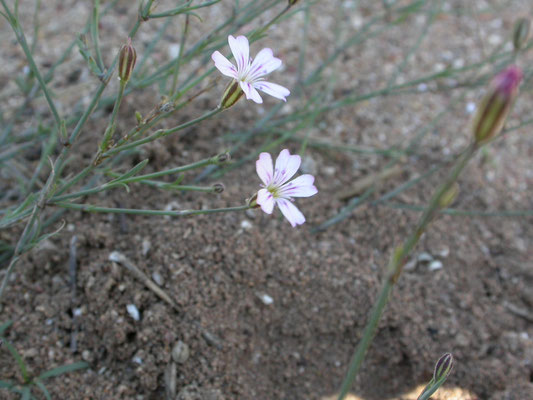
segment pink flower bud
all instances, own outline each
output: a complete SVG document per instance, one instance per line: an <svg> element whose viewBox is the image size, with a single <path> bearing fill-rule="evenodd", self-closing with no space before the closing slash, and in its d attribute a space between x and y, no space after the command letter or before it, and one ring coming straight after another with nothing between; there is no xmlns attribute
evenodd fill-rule
<svg viewBox="0 0 533 400"><path fill-rule="evenodd" d="M119 59L118 74L121 81L128 82L131 77L136 61L137 56L136 51L131 42L131 38L128 38L127 43L120 48Z"/></svg>
<svg viewBox="0 0 533 400"><path fill-rule="evenodd" d="M499 134L504 125L512 105L518 93L518 88L523 75L521 69L516 66L510 66L501 72L493 79L489 91L482 100L474 119L473 130L476 143L481 144L485 143L494 137Z"/></svg>

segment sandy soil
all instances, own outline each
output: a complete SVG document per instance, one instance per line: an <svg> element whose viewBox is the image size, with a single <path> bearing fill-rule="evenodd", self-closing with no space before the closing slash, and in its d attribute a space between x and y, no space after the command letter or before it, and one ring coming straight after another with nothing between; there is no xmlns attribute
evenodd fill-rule
<svg viewBox="0 0 533 400"><path fill-rule="evenodd" d="M381 204L361 206L345 221L316 235L310 229L327 220L346 204L337 197L358 180L385 167L388 158L308 147L306 164L315 174L319 195L297 202L309 222L295 230L284 219L257 211L180 219L66 213L67 228L21 261L6 296L0 321L13 320L8 336L35 373L79 359L88 361L91 368L48 381L47 387L56 399L164 399L175 376L176 399L329 399L338 389L352 352L359 340L390 254L409 232L419 214ZM461 217L446 215L434 222L422 239L395 290L353 391L353 399L416 399L417 388L430 378L434 361L445 351L452 351L457 363L445 388L434 399L533 399L533 218ZM459 91L440 88L454 84L451 77L410 94L380 97L324 115L310 128L309 137L340 144L384 149L405 144L443 109L452 109L424 138L417 153L401 161L402 174L380 186L374 199L457 153L468 141L468 102L478 101L483 88L471 88L459 102ZM507 39L514 20L533 11L528 1L474 1L470 8L461 1L447 1L420 47L397 78L397 84L446 67L474 64ZM512 132L476 157L460 181L461 191L454 208L487 211L532 209L533 137L528 126ZM350 93L366 93L384 86L407 51L413 46L429 17L422 13L349 51L325 75L337 83L331 101ZM277 103L269 98L262 107L246 102L183 134L149 145L136 157L125 160L124 169L147 157L151 160L146 172L189 163L212 155L229 146L227 135L246 128ZM91 204L162 209L170 204L182 208L209 208L239 205L259 188L252 161L216 179L227 187L223 194L169 193L138 185L129 194L121 190L90 197ZM355 30L382 7L380 2L322 2L311 11L307 72L331 52L337 7L344 7L342 21ZM37 61L45 66L59 55L66 38L80 30L90 9L83 2L53 1L44 5ZM251 48L272 46L285 63L285 70L275 74L276 82L294 88L303 17L299 14L270 30L269 36ZM76 53L60 69L55 87L61 113L87 97L96 84ZM7 110L21 102L11 77L25 62L9 28L2 21L0 54L5 70L0 73L0 88ZM123 1L101 21L105 59L110 59L125 36L137 9ZM85 165L91 158L110 110L101 110L90 120L68 174ZM118 129L131 128L135 109L146 114L159 99L155 90L149 89L126 97ZM108 260L112 252L119 251L170 295L177 307L167 305L121 265ZM163 124L172 127L217 105L222 82L194 106ZM443 174L437 174L400 195L395 202L422 205ZM156 65L168 59L170 46L179 41L180 26L171 27L150 62ZM524 90L511 117L510 126L529 117L533 100L530 90ZM18 379L16 365L5 350L0 349L0 379ZM152 20L141 28L136 45L139 55L162 23ZM21 127L32 124L47 111L45 102L36 100ZM233 156L237 161L264 143L262 136ZM222 4L201 15L207 18L230 12L230 6ZM203 35L202 23L192 24L191 41ZM134 321L126 309L132 303L140 312L140 321ZM0 239L13 241L19 231L0 232ZM77 275L74 287L69 273L75 259ZM172 352L179 341L181 349L174 363ZM299 142L292 141L286 146L298 152ZM30 22L32 5L22 7ZM500 11L486 11L488 2ZM1 399L16 398L0 391ZM527 67L528 57L518 61Z"/></svg>

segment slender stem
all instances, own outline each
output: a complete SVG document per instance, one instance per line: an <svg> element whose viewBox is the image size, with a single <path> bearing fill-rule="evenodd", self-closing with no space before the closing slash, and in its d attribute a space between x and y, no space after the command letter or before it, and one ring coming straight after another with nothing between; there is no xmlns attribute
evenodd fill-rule
<svg viewBox="0 0 533 400"><path fill-rule="evenodd" d="M219 164L218 156L216 156L186 165L166 170L144 175L136 176L120 180L120 179L102 185L95 188L88 189L65 195L59 195L60 193L50 199L49 202L58 202L66 200L73 199L97 193L115 187L123 186L125 184L137 182L141 182L145 180L159 177L176 173L179 173L213 164ZM84 176L75 176L76 182Z"/></svg>
<svg viewBox="0 0 533 400"><path fill-rule="evenodd" d="M100 146L100 151L105 151L108 147L111 139L115 130L116 117L122 101L127 81L120 80L119 89L113 109L110 121L105 131L104 138Z"/></svg>
<svg viewBox="0 0 533 400"><path fill-rule="evenodd" d="M157 131L151 135L145 138L117 147L111 149L105 152L102 156L107 157L116 154L122 151L134 148L144 144L152 142L159 138L164 137L179 131L195 124L211 117L224 110L220 108L217 108L195 119L182 124L170 129Z"/></svg>
<svg viewBox="0 0 533 400"><path fill-rule="evenodd" d="M183 29L178 55L176 58L172 82L171 89L168 96L174 100L174 96L178 94L176 93L177 83L178 76L181 64L183 51L185 44L186 37L188 32L190 16L188 13L185 18L185 23Z"/></svg>
<svg viewBox="0 0 533 400"><path fill-rule="evenodd" d="M99 16L100 0L94 0L92 21L91 28L91 34L95 52L96 56L96 61L99 68L102 73L105 69L99 43Z"/></svg>
<svg viewBox="0 0 533 400"><path fill-rule="evenodd" d="M475 153L478 148L476 144L472 143L463 154L459 157L446 180L436 191L416 226L414 230L406 240L403 245L397 248L387 267L387 273L365 329L361 340L353 356L347 373L342 384L338 400L343 400L351 388L374 336L377 327L389 298L390 293L393 287L402 273L403 267L408 256L418 242L421 236L440 208L442 200L451 187L456 181L459 175Z"/></svg>
<svg viewBox="0 0 533 400"><path fill-rule="evenodd" d="M47 101L54 118L56 124L60 127L60 117L50 93L44 80L40 73L38 68L34 60L26 39L24 32L17 19L11 12L4 0L0 0L1 3L8 17L8 20L16 36L17 40L21 46L24 52L30 67L39 83Z"/></svg>
<svg viewBox="0 0 533 400"><path fill-rule="evenodd" d="M208 214L237 211L244 211L253 207L249 205L214 209L198 210L182 210L176 211L154 210L132 209L115 208L101 207L88 204L80 204L65 202L54 202L49 204L61 207L85 212L108 213L143 215L152 216L156 215L161 216L172 216L177 217L184 216Z"/></svg>

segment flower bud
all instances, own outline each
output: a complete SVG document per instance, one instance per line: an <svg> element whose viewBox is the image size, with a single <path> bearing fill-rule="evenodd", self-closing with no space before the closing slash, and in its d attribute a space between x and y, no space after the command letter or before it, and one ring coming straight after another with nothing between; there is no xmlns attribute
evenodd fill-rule
<svg viewBox="0 0 533 400"><path fill-rule="evenodd" d="M135 48L131 45L131 38L128 38L127 43L120 48L119 59L118 74L121 81L125 83L128 82L131 77L136 61L137 56Z"/></svg>
<svg viewBox="0 0 533 400"><path fill-rule="evenodd" d="M512 105L518 93L518 89L522 76L522 72L520 68L516 66L510 66L501 72L493 79L489 91L482 100L474 119L473 129L475 140L477 144L483 144L499 134L506 120Z"/></svg>
<svg viewBox="0 0 533 400"><path fill-rule="evenodd" d="M455 200L457 197L459 193L459 185L455 182L441 197L439 200L439 204L440 208L446 208L450 206Z"/></svg>
<svg viewBox="0 0 533 400"><path fill-rule="evenodd" d="M224 185L221 183L217 183L213 184L213 189L215 193L222 193L225 189Z"/></svg>
<svg viewBox="0 0 533 400"><path fill-rule="evenodd" d="M216 157L217 163L221 163L219 164L225 163L231 160L231 156L229 153L225 152L225 153L218 154Z"/></svg>
<svg viewBox="0 0 533 400"><path fill-rule="evenodd" d="M235 104L244 94L239 84L236 80L233 80L227 87L223 95L218 108L225 109L229 108Z"/></svg>
<svg viewBox="0 0 533 400"><path fill-rule="evenodd" d="M530 29L531 23L530 19L526 18L521 18L515 22L513 33L513 43L515 51L517 51L523 48L527 42L529 38L530 34Z"/></svg>
<svg viewBox="0 0 533 400"><path fill-rule="evenodd" d="M433 377L434 382L438 382L448 377L453 367L453 357L451 353L446 353L441 356L435 366Z"/></svg>

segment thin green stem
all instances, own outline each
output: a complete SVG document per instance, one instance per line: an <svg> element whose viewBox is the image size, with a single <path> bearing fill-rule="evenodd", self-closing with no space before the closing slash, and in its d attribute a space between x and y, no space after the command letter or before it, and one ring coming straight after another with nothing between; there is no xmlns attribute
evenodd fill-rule
<svg viewBox="0 0 533 400"><path fill-rule="evenodd" d="M420 218L415 228L406 240L403 245L397 248L389 263L383 284L367 324L364 330L363 336L353 356L346 376L342 384L338 400L343 400L351 388L375 333L378 324L389 298L390 293L401 274L407 257L416 245L429 224L433 219L438 210L442 208L442 202L444 198L458 178L460 174L476 152L479 147L473 142L463 154L459 157L444 183L436 190L423 214Z"/></svg>
<svg viewBox="0 0 533 400"><path fill-rule="evenodd" d="M154 210L133 209L115 208L101 207L88 204L80 204L64 202L55 202L49 204L61 207L85 212L106 213L131 214L135 215L154 216L166 216L181 217L185 216L209 214L238 211L244 211L253 207L249 205L214 209L198 210L182 210L176 211Z"/></svg>
<svg viewBox="0 0 533 400"><path fill-rule="evenodd" d="M93 7L92 19L91 28L91 35L95 52L97 65L102 73L105 69L103 60L99 43L99 19L100 15L99 11L100 5L100 0L94 0Z"/></svg>
<svg viewBox="0 0 533 400"><path fill-rule="evenodd" d="M118 153L122 151L131 149L154 141L159 138L164 137L196 124L213 116L224 110L220 108L217 108L195 119L182 124L170 129L157 131L151 135L145 138L126 144L111 149L103 153L103 157L108 157Z"/></svg>
<svg viewBox="0 0 533 400"><path fill-rule="evenodd" d="M109 143L112 138L113 134L115 130L116 117L121 104L127 82L123 80L121 80L119 85L119 89L113 109L110 121L105 131L104 138L100 146L100 151L104 151L108 149Z"/></svg>
<svg viewBox="0 0 533 400"><path fill-rule="evenodd" d="M4 0L0 0L1 3L8 17L8 20L14 32L18 42L22 48L31 69L39 83L44 94L57 126L60 126L60 117L48 88L33 58L32 53L29 47L23 30L19 23L18 19L13 15Z"/></svg>
<svg viewBox="0 0 533 400"><path fill-rule="evenodd" d="M169 97L175 101L177 97L176 91L179 72L181 64L183 51L185 44L185 42L188 32L190 16L188 13L185 18L185 21L180 42L178 55L176 58L171 87L169 94Z"/></svg>

